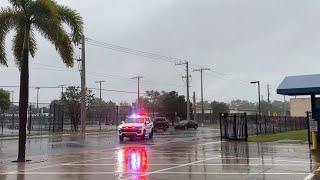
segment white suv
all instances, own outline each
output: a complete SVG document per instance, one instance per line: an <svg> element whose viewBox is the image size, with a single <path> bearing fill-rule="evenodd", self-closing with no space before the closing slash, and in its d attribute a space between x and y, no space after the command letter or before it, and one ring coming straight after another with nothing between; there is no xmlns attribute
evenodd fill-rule
<svg viewBox="0 0 320 180"><path fill-rule="evenodd" d="M125 121L124 120L120 126L119 124L118 130L119 136L119 140L122 141L124 140L124 137L128 137L131 139L135 139L133 138L139 137L142 139L148 138L151 139L153 138L153 123L151 120L151 118L145 115L140 115L135 114L128 116Z"/></svg>

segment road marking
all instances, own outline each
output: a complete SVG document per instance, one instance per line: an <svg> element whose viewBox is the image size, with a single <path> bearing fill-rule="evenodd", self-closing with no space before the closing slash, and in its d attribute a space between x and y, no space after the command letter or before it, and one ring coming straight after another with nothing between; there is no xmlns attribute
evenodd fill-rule
<svg viewBox="0 0 320 180"><path fill-rule="evenodd" d="M291 166L295 167L302 166L307 166L304 164L193 164L190 166ZM100 164L94 163L90 164L64 164L61 166L117 166L117 164L113 163L102 163ZM183 164L159 164L155 163L153 164L147 164L150 166L176 166L185 165Z"/></svg>
<svg viewBox="0 0 320 180"><path fill-rule="evenodd" d="M213 158L209 158L205 159L192 162L180 165L175 166L162 169L146 173L145 173L140 176L147 176L152 174L159 173L164 171L168 171L169 170L178 168L194 164L207 161L218 158L220 157L211 157ZM128 178L125 179L128 180L132 179L131 177L130 179Z"/></svg>
<svg viewBox="0 0 320 180"><path fill-rule="evenodd" d="M0 175L114 175L123 174L132 175L147 176L153 174L172 174L193 175L305 175L309 173L297 172L272 172L268 173L258 172L243 173L239 172L192 172L175 172L169 171L164 172L160 170L159 171L149 172L110 172L112 171L106 172L23 172L9 173L11 174L5 173L0 173Z"/></svg>
<svg viewBox="0 0 320 180"><path fill-rule="evenodd" d="M312 173L311 173L303 179L306 180L312 180L315 175L315 174L313 173L318 172L320 171L320 166L319 168Z"/></svg>
<svg viewBox="0 0 320 180"><path fill-rule="evenodd" d="M82 163L94 161L108 159L112 159L109 157L107 158L92 159L90 160L77 161L66 163L62 163L50 165L37 167L27 169L23 171L22 172L34 170L37 170L47 168L56 167L61 166L67 164L80 163L84 162ZM8 172L8 174L13 174L11 173L15 174L16 172L20 172L18 171L10 171L12 172Z"/></svg>
<svg viewBox="0 0 320 180"><path fill-rule="evenodd" d="M304 180L312 180L314 176L313 172L312 174L311 172L309 175L304 178Z"/></svg>

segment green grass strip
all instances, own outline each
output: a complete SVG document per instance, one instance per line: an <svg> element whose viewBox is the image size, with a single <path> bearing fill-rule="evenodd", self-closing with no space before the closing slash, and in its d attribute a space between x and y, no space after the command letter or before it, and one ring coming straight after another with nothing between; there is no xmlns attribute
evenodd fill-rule
<svg viewBox="0 0 320 180"><path fill-rule="evenodd" d="M258 136L250 136L248 139L249 142L272 142L279 141L289 143L306 143L308 140L308 134L307 130L299 130L297 131L290 131L281 133L273 134Z"/></svg>

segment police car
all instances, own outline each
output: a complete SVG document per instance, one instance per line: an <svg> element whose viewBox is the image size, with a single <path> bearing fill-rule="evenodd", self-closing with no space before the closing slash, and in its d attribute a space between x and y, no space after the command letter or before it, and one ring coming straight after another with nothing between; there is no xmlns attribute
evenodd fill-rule
<svg viewBox="0 0 320 180"><path fill-rule="evenodd" d="M132 114L126 118L126 120L121 123L118 128L119 138L120 141L123 141L125 137L127 137L131 139L136 139L134 138L139 137L142 139L149 138L147 139L152 139L153 137L153 133L154 127L150 117L146 115L142 114L143 115L137 114Z"/></svg>

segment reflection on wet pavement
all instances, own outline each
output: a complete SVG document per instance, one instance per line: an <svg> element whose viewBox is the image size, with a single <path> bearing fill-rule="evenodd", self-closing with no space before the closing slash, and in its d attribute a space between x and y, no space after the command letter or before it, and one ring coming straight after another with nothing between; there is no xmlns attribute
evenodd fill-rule
<svg viewBox="0 0 320 180"><path fill-rule="evenodd" d="M138 176L135 174L141 174L145 173L149 171L149 167L148 156L149 153L146 147L142 147L128 146L129 147L124 147L124 148L117 151L117 172L124 172L126 173L120 175L120 179L121 177L122 179L125 174L131 174L135 175L134 178L135 179L147 180L148 178L145 176Z"/></svg>
<svg viewBox="0 0 320 180"><path fill-rule="evenodd" d="M199 128L198 130L180 131L172 130L155 134L154 140L136 141L126 141L120 144L115 133L88 136L84 139L79 137L59 137L47 139L40 139L30 140L28 145L29 155L34 161L24 164L15 164L6 159L13 159L15 153L10 151L17 145L12 142L2 142L0 153L2 160L0 164L0 180L34 180L46 178L46 180L57 179L85 180L90 179L98 180L113 179L135 180L192 179L198 180L221 179L241 179L245 180L258 179L266 180L271 179L288 179L292 180L303 179L312 172L319 168L319 155L310 152L308 145L297 145L270 143L220 142L219 131L215 129Z"/></svg>

